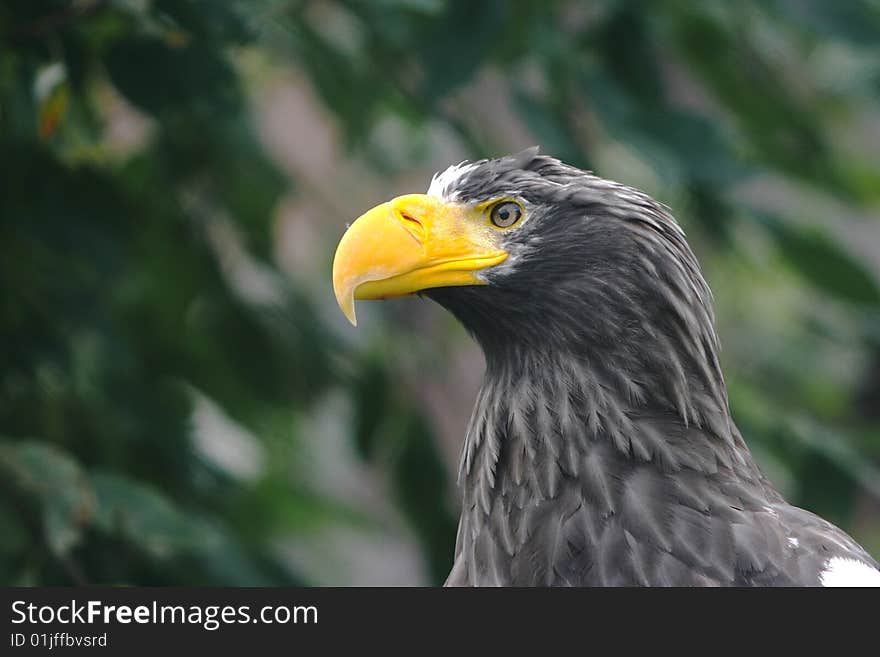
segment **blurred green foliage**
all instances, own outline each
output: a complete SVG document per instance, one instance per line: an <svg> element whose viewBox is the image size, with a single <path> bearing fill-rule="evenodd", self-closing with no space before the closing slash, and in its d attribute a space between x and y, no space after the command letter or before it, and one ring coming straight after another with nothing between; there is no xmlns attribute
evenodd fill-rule
<svg viewBox="0 0 880 657"><path fill-rule="evenodd" d="M492 123L495 110L509 111L543 150L582 167L594 167L614 147L635 155L688 229L717 293L734 416L765 467L793 500L844 526L877 554L880 543L880 291L877 275L840 233L856 221L879 231L880 167L875 154L859 151L857 117L880 117L880 10L875 3L784 0L761 2L465 0L253 0L5 0L0 8L0 581L5 583L268 584L313 583L316 577L281 557L277 541L332 526L363 527L373 521L298 474L308 418L327 395L342 395L353 409L347 442L353 455L378 475L421 548L431 582L441 582L451 562L455 525L451 478L419 396L399 384L388 350L346 342L321 311L330 291L281 274L273 255L272 218L282 197L309 194L267 154L254 122L243 55L256 52L273 66L302 70L341 130L347 149L380 171L394 173L427 159L437 125L469 157L493 155L531 145L513 142ZM266 462L256 477L238 477L197 450L194 417L207 401L258 441ZM769 210L740 191L755 178L779 179L811 199L819 194L856 216L850 223ZM108 108L121 101L136 109L147 135L121 156L107 137ZM376 132L389 117L404 126L414 146L401 158L391 157ZM757 287L780 285L794 316L768 318L775 303L758 303ZM489 73L504 80L503 90L481 98L481 113L467 103ZM261 294L242 284L242 270L260 281ZM334 217L339 232L350 217Z"/></svg>

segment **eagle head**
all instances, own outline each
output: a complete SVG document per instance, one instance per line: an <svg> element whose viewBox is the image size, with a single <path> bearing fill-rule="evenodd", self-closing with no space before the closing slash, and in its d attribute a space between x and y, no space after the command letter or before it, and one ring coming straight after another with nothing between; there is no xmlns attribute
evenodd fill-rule
<svg viewBox="0 0 880 657"><path fill-rule="evenodd" d="M527 367L548 369L574 362L625 397L646 396L696 422L706 413L726 415L727 404L718 359L710 292L681 228L663 206L638 190L596 176L539 153L535 147L515 155L454 165L433 177L427 193L400 196L365 213L351 225L339 244L332 273L338 305L355 324L354 299L379 299L421 293L451 311L481 344L490 373Z"/></svg>

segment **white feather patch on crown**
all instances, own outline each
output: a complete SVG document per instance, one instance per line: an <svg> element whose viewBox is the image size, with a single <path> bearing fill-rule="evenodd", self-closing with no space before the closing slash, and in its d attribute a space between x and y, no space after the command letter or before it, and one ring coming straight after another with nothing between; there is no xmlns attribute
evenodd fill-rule
<svg viewBox="0 0 880 657"><path fill-rule="evenodd" d="M457 181L475 169L478 165L474 164L470 164L465 161L455 165L451 165L443 171L434 174L427 192L427 194L443 201L452 201L456 199L457 195L453 189Z"/></svg>
<svg viewBox="0 0 880 657"><path fill-rule="evenodd" d="M822 586L827 587L880 587L880 571L869 565L859 560L845 557L833 557L827 563L825 569L819 574L819 580Z"/></svg>

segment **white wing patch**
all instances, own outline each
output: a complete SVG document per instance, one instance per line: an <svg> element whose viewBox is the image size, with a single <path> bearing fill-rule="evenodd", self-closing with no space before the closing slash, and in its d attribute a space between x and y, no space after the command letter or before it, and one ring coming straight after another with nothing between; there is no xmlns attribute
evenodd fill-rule
<svg viewBox="0 0 880 657"><path fill-rule="evenodd" d="M827 562L825 569L819 574L819 580L822 586L827 587L880 587L880 571L865 563L855 559L843 557L834 557Z"/></svg>
<svg viewBox="0 0 880 657"><path fill-rule="evenodd" d="M435 174L432 179L428 189L427 194L443 201L452 201L456 199L456 194L452 188L459 179L474 170L479 165L463 162L456 165L452 165L443 171Z"/></svg>

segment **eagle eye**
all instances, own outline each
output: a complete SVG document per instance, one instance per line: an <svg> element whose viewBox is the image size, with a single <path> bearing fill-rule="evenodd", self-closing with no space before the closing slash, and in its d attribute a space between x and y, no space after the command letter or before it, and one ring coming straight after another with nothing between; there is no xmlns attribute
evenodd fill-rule
<svg viewBox="0 0 880 657"><path fill-rule="evenodd" d="M490 218L491 222L496 226L500 228L509 228L518 222L522 216L523 211L519 204L511 201L504 201L497 204L491 209Z"/></svg>

